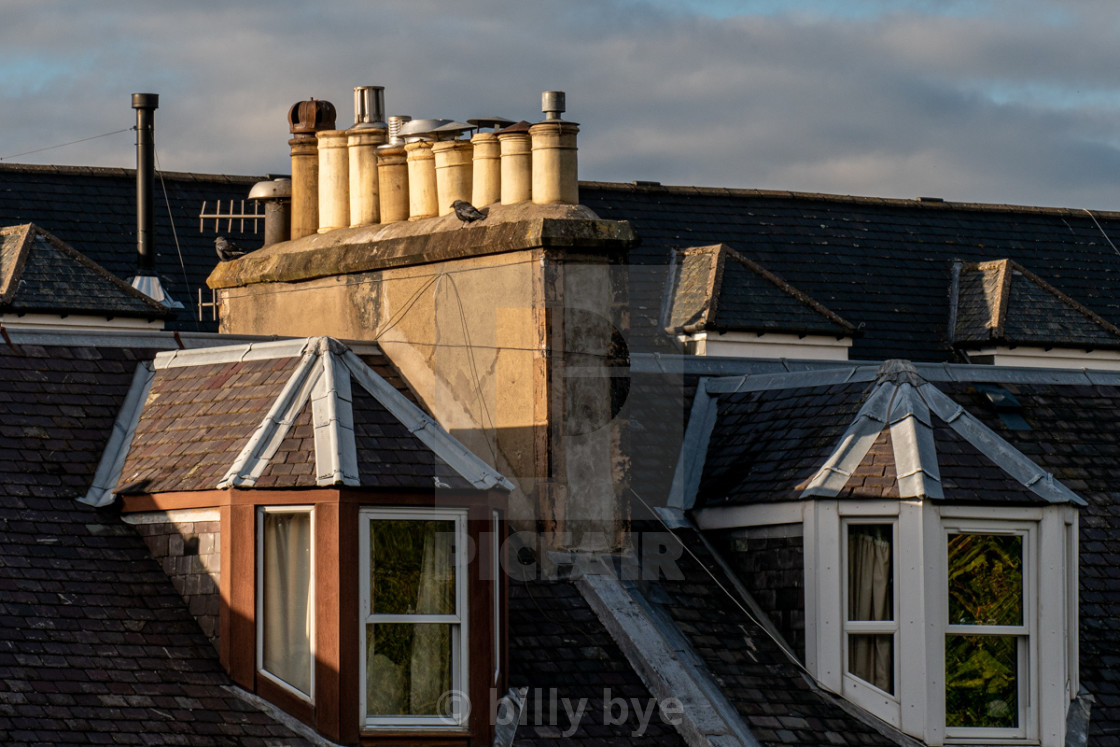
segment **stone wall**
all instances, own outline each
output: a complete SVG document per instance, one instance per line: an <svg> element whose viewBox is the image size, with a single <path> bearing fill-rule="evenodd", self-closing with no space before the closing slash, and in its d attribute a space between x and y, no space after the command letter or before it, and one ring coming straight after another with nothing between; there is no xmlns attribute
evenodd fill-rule
<svg viewBox="0 0 1120 747"><path fill-rule="evenodd" d="M177 590L187 603L190 611L213 644L217 645L220 603L219 581L220 567L220 518L217 510L184 510L163 512L125 515L125 521L132 524L145 541L153 557L159 562Z"/></svg>

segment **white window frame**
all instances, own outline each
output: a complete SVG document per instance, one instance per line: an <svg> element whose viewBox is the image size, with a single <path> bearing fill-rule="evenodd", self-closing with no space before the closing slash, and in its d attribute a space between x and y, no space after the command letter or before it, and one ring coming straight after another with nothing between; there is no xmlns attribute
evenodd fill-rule
<svg viewBox="0 0 1120 747"><path fill-rule="evenodd" d="M941 523L940 561L941 631L942 691L940 695L943 724L945 712L945 690L948 678L944 668L944 640L950 635L988 636L1017 637L1018 726L1014 728L950 727L945 725L946 741L972 743L988 741L1004 742L1032 738L1037 734L1038 674L1037 630L1038 592L1038 524L1034 522L945 519ZM948 618L948 540L954 534L1022 536L1022 569L1023 623L1017 626L971 625L951 624Z"/></svg>
<svg viewBox="0 0 1120 747"><path fill-rule="evenodd" d="M315 681L316 644L315 612L316 608L315 529L315 516L314 507L310 505L298 506L258 506L256 514L256 591L255 595L256 637L256 670L258 674L299 699L314 704ZM311 622L309 633L310 657L310 675L309 679L310 693L305 693L267 670L264 665L264 621L265 614L264 603L264 521L266 514L307 514L310 522L310 564L308 601Z"/></svg>
<svg viewBox="0 0 1120 747"><path fill-rule="evenodd" d="M467 509L362 508L359 512L359 560L360 608L359 620L360 723L363 730L391 729L466 729L470 709L465 699L469 683L469 661L468 596L467 592L468 564ZM455 615L416 614L412 615L370 614L370 523L379 520L453 521L455 528ZM455 709L451 715L412 716L403 715L367 717L367 686L366 677L367 625L372 623L439 623L451 625L452 676L448 702Z"/></svg>
<svg viewBox="0 0 1120 747"><path fill-rule="evenodd" d="M842 608L840 616L842 633L841 645L843 694L857 704L879 715L893 725L898 726L900 705L898 694L901 674L900 669L899 622L900 611L899 588L899 573L900 561L898 537L899 533L897 517L873 516L848 516L841 519L841 559ZM849 601L849 528L854 525L872 525L891 526L892 582L892 621L853 621L848 619ZM849 638L850 634L892 634L892 676L895 693L891 693L883 690L851 673L849 660L850 652Z"/></svg>

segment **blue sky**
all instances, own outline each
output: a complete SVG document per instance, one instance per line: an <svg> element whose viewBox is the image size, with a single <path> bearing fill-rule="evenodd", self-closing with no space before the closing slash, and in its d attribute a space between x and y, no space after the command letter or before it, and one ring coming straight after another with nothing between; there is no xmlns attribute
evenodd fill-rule
<svg viewBox="0 0 1120 747"><path fill-rule="evenodd" d="M449 3L436 0L332 0L315 4L290 0L90 3L83 0L0 0L0 157L15 162L121 166L134 165L131 92L158 92L157 152L161 168L180 171L250 174L287 172L287 108L310 95L335 102L343 128L352 120L352 86L384 85L389 113L461 119L490 114L537 120L541 90L566 90L569 119L580 122L580 172L583 179L790 190L895 197L938 196L953 200L1120 209L1120 6L1112 0L747 0L569 0L564 3L500 0ZM84 142L25 155L18 154L80 140Z"/></svg>

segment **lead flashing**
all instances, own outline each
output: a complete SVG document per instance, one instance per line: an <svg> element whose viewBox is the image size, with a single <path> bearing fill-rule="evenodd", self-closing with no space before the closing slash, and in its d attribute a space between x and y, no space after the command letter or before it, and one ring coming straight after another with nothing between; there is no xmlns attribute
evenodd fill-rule
<svg viewBox="0 0 1120 747"><path fill-rule="evenodd" d="M90 488L85 495L78 498L79 501L96 507L102 507L111 504L114 498L114 489L119 479L154 378L155 372L148 363L139 363L137 367L124 402L114 423L112 432L101 457Z"/></svg>

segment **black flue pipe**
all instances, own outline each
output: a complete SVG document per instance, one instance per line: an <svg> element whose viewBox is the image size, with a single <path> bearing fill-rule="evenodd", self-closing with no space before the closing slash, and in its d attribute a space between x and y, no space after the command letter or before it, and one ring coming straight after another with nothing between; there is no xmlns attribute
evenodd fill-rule
<svg viewBox="0 0 1120 747"><path fill-rule="evenodd" d="M133 93L132 98L132 107L136 110L137 152L136 182L137 200L137 249L138 253L137 276L155 276L154 222L153 217L154 175L154 112L159 103L159 95L152 93Z"/></svg>

